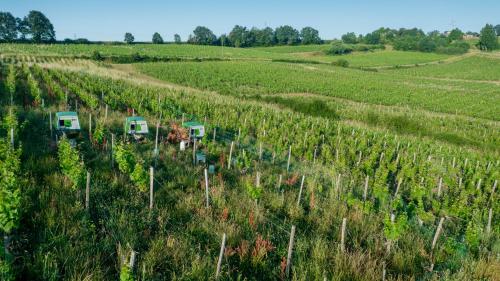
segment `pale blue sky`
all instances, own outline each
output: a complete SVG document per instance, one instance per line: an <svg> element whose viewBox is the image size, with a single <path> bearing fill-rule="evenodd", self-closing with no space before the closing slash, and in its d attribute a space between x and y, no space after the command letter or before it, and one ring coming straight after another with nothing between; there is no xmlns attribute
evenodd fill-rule
<svg viewBox="0 0 500 281"><path fill-rule="evenodd" d="M46 14L55 26L57 39L84 37L89 39L106 41L117 40L121 41L125 32L132 32L137 41L150 41L153 33L158 31L166 40L171 41L175 33L179 33L184 41L197 25L205 25L219 35L230 31L235 24L262 27L268 26L274 27L288 23L298 29L307 26L311 26L319 30L321 38L328 39L337 37L349 31L360 33L369 32L381 26L394 28L405 27L418 27L426 31L437 30L446 31L454 26L466 31L478 31L487 23L500 24L500 0L465 1L461 0L422 0L418 1L390 0L370 1L366 0L348 1L311 0L305 1L287 0L214 1L188 0L176 1L146 0L138 1L126 0L116 1L94 0L0 0L0 11L8 11L17 17L22 17L32 10L39 10Z"/></svg>

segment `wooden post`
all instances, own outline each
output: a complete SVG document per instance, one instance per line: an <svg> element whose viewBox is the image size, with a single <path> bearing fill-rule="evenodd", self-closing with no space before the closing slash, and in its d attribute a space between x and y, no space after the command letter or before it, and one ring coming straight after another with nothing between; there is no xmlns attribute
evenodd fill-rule
<svg viewBox="0 0 500 281"><path fill-rule="evenodd" d="M497 185L498 180L495 180L494 184L493 185L492 191L490 197L493 196L493 195L495 192Z"/></svg>
<svg viewBox="0 0 500 281"><path fill-rule="evenodd" d="M488 221L486 231L488 235L489 235L491 231L491 226L492 216L493 212L492 214L492 208L489 209L488 217Z"/></svg>
<svg viewBox="0 0 500 281"><path fill-rule="evenodd" d="M438 197L441 197L442 181L442 177L439 178L438 189Z"/></svg>
<svg viewBox="0 0 500 281"><path fill-rule="evenodd" d="M442 226L445 218L443 217L442 216L438 225L438 227L435 233L432 244L431 250L434 250L435 247L440 234L442 230Z"/></svg>
<svg viewBox="0 0 500 281"><path fill-rule="evenodd" d="M482 181L482 179L481 177L478 181L476 188L476 190L480 190Z"/></svg>
<svg viewBox="0 0 500 281"><path fill-rule="evenodd" d="M305 177L305 175L302 176L302 177L299 193L297 202L297 206L300 206L301 197L303 189Z"/></svg>
<svg viewBox="0 0 500 281"><path fill-rule="evenodd" d="M317 149L317 147L315 147L313 157L313 165L316 161Z"/></svg>
<svg viewBox="0 0 500 281"><path fill-rule="evenodd" d="M216 127L214 127L213 140L214 144L216 140Z"/></svg>
<svg viewBox="0 0 500 281"><path fill-rule="evenodd" d="M231 169L232 155L234 143L234 141L231 142L229 157L228 162L228 169Z"/></svg>
<svg viewBox="0 0 500 281"><path fill-rule="evenodd" d="M280 173L278 181L278 187L277 185L278 191L280 189L282 182L282 176Z"/></svg>
<svg viewBox="0 0 500 281"><path fill-rule="evenodd" d="M114 163L114 134L111 134L111 166L113 169Z"/></svg>
<svg viewBox="0 0 500 281"><path fill-rule="evenodd" d="M256 180L255 185L256 183L256 187L260 187L260 172L257 171L256 176Z"/></svg>
<svg viewBox="0 0 500 281"><path fill-rule="evenodd" d="M220 251L217 265L216 274L216 279L218 279L220 272L221 265L222 263L223 256L225 249L226 238L226 234L224 232L223 236Z"/></svg>
<svg viewBox="0 0 500 281"><path fill-rule="evenodd" d="M206 208L209 208L209 189L208 176L208 172L206 168L204 169L205 183L205 187L206 203Z"/></svg>
<svg viewBox="0 0 500 281"><path fill-rule="evenodd" d="M458 189L459 188L460 189L462 185L462 179L460 176L459 181Z"/></svg>
<svg viewBox="0 0 500 281"><path fill-rule="evenodd" d="M341 252L344 253L345 251L345 235L347 219L345 218L342 219L341 236L341 243L340 248L341 246Z"/></svg>
<svg viewBox="0 0 500 281"><path fill-rule="evenodd" d="M196 165L196 138L194 138L193 145L193 153L192 151L193 157L193 165Z"/></svg>
<svg viewBox="0 0 500 281"><path fill-rule="evenodd" d="M154 168L152 167L150 167L150 198L149 207L151 211L153 208L153 204L154 200L153 196L154 182Z"/></svg>
<svg viewBox="0 0 500 281"><path fill-rule="evenodd" d="M238 128L238 133L237 140L239 143L240 139L241 133L241 128Z"/></svg>
<svg viewBox="0 0 500 281"><path fill-rule="evenodd" d="M398 181L396 189L394 196L394 198L396 197L399 191L400 187L402 183L402 179L401 177Z"/></svg>
<svg viewBox="0 0 500 281"><path fill-rule="evenodd" d="M286 274L287 278L289 277L291 264L292 255L294 243L294 238L296 229L296 225L292 225L290 234L290 238L288 247L288 251L286 265Z"/></svg>
<svg viewBox="0 0 500 281"><path fill-rule="evenodd" d="M155 147L154 152L155 158L157 157L159 153L158 146L159 130L159 128L161 120L162 115L160 112L160 118L157 123L156 126L156 130L155 143Z"/></svg>
<svg viewBox="0 0 500 281"><path fill-rule="evenodd" d="M88 211L89 208L89 204L90 190L90 172L87 172L86 181L85 199L85 207Z"/></svg>
<svg viewBox="0 0 500 281"><path fill-rule="evenodd" d="M108 106L106 103L105 108L105 123L107 121L108 113Z"/></svg>
<svg viewBox="0 0 500 281"><path fill-rule="evenodd" d="M369 175L367 175L365 179L364 191L363 196L363 201L366 201L367 197L368 189L369 179Z"/></svg>
<svg viewBox="0 0 500 281"><path fill-rule="evenodd" d="M289 150L287 164L287 172L289 172L291 157L291 148L292 148L290 144Z"/></svg>
<svg viewBox="0 0 500 281"><path fill-rule="evenodd" d="M14 128L10 128L10 138L11 146L14 147Z"/></svg>
<svg viewBox="0 0 500 281"><path fill-rule="evenodd" d="M129 263L129 267L131 271L133 271L135 263L136 253L134 250L131 250L131 254Z"/></svg>

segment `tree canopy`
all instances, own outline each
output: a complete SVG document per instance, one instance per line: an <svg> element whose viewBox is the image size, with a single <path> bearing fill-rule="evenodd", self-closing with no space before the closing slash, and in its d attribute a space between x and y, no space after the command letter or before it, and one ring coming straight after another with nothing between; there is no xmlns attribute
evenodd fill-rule
<svg viewBox="0 0 500 281"><path fill-rule="evenodd" d="M174 37L174 42L178 44L180 44L182 42L181 39L181 38L179 34L175 34Z"/></svg>
<svg viewBox="0 0 500 281"><path fill-rule="evenodd" d="M21 24L27 28L27 34L29 34L34 42L40 43L41 42L47 42L55 40L55 33L54 28L52 24L48 18L41 12L37 11L30 11L28 15L22 20Z"/></svg>
<svg viewBox="0 0 500 281"><path fill-rule="evenodd" d="M494 27L490 24L486 24L486 26L481 30L480 35L479 46L481 50L491 51L492 50L498 49L499 45L497 36Z"/></svg>
<svg viewBox="0 0 500 281"><path fill-rule="evenodd" d="M152 43L157 44L163 44L164 42L163 38L161 36L158 32L155 32L153 35L152 39Z"/></svg>
<svg viewBox="0 0 500 281"><path fill-rule="evenodd" d="M277 28L276 27L275 34L276 40L279 45L294 45L300 43L300 36L299 31L288 25L284 25Z"/></svg>
<svg viewBox="0 0 500 281"><path fill-rule="evenodd" d="M125 32L124 39L124 43L125 41L128 45L129 44L133 43L135 39L133 35L131 33L127 32L126 34Z"/></svg>
<svg viewBox="0 0 500 281"><path fill-rule="evenodd" d="M301 30L300 35L302 42L302 44L320 44L322 41L320 37L319 36L319 31L311 27L305 27Z"/></svg>
<svg viewBox="0 0 500 281"><path fill-rule="evenodd" d="M16 19L11 13L7 12L0 12L0 41L5 41L9 42L15 40L17 37L17 24Z"/></svg>
<svg viewBox="0 0 500 281"><path fill-rule="evenodd" d="M217 38L214 34L209 28L202 26L197 26L193 32L193 34L188 40L189 43L201 45L211 45L215 44Z"/></svg>
<svg viewBox="0 0 500 281"><path fill-rule="evenodd" d="M459 40L463 39L464 34L460 29L456 28L455 27L448 35L448 39L451 41Z"/></svg>

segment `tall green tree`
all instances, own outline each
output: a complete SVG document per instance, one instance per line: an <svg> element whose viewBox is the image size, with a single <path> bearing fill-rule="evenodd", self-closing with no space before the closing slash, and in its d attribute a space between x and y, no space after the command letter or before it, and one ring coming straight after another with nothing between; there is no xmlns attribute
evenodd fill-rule
<svg viewBox="0 0 500 281"><path fill-rule="evenodd" d="M197 26L188 40L188 43L202 45L212 45L216 43L217 38L214 34L209 28L202 26L198 26L198 28Z"/></svg>
<svg viewBox="0 0 500 281"><path fill-rule="evenodd" d="M237 25L235 26L234 26L230 33L229 32L228 38L231 43L231 45L238 48L241 47L247 47L250 45L249 38L249 32L246 27L238 25Z"/></svg>
<svg viewBox="0 0 500 281"><path fill-rule="evenodd" d="M484 50L489 51L497 49L499 46L498 39L495 31L493 26L490 24L486 24L486 26L481 30L480 35L479 46L481 50Z"/></svg>
<svg viewBox="0 0 500 281"><path fill-rule="evenodd" d="M275 38L274 31L271 27L267 27L263 29L257 29L253 32L255 32L255 44L261 46L270 46L274 45L276 41Z"/></svg>
<svg viewBox="0 0 500 281"><path fill-rule="evenodd" d="M133 43L135 39L133 35L131 33L127 32L126 34L125 32L124 39L124 43L125 41L128 45L129 44Z"/></svg>
<svg viewBox="0 0 500 281"><path fill-rule="evenodd" d="M53 25L50 21L42 12L38 11L30 11L27 17L23 19L25 25L27 26L29 35L31 35L32 40L37 43L44 42L55 41L55 33Z"/></svg>
<svg viewBox="0 0 500 281"><path fill-rule="evenodd" d="M152 43L157 44L163 44L164 42L163 38L161 36L158 32L155 32L153 35L152 39Z"/></svg>
<svg viewBox="0 0 500 281"><path fill-rule="evenodd" d="M182 42L181 39L181 38L179 34L175 34L174 37L174 41L176 44L180 44Z"/></svg>
<svg viewBox="0 0 500 281"><path fill-rule="evenodd" d="M321 44L322 42L321 37L320 39L318 30L311 27L305 27L301 30L300 35L302 42L302 44Z"/></svg>
<svg viewBox="0 0 500 281"><path fill-rule="evenodd" d="M463 39L464 34L460 29L456 28L455 27L448 35L448 40L450 41L454 41Z"/></svg>
<svg viewBox="0 0 500 281"><path fill-rule="evenodd" d="M300 36L299 31L288 25L284 25L286 26L281 26L275 29L275 36L276 40L279 45L294 45L300 43Z"/></svg>
<svg viewBox="0 0 500 281"><path fill-rule="evenodd" d="M8 12L0 12L0 41L3 41L10 42L16 39L17 39L17 25L15 17L10 13Z"/></svg>
<svg viewBox="0 0 500 281"><path fill-rule="evenodd" d="M356 34L353 32L349 32L341 36L342 41L347 44L354 44L358 43L358 40Z"/></svg>

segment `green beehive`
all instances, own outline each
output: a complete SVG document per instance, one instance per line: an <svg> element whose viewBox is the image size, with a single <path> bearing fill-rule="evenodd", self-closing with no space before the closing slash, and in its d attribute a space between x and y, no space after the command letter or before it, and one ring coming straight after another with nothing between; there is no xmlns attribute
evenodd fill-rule
<svg viewBox="0 0 500 281"><path fill-rule="evenodd" d="M128 117L125 119L124 130L127 134L132 135L145 135L149 133L148 128L148 126L146 120L142 117L136 116L132 116L134 117Z"/></svg>
<svg viewBox="0 0 500 281"><path fill-rule="evenodd" d="M188 129L189 137L189 138L192 142L194 139L200 139L204 137L205 133L204 125L201 123L195 121L191 121L189 122L184 122L181 126L187 129Z"/></svg>
<svg viewBox="0 0 500 281"><path fill-rule="evenodd" d="M67 133L70 132L77 132L80 130L80 126L78 116L76 112L56 112L56 117L54 122L54 126L56 130Z"/></svg>

